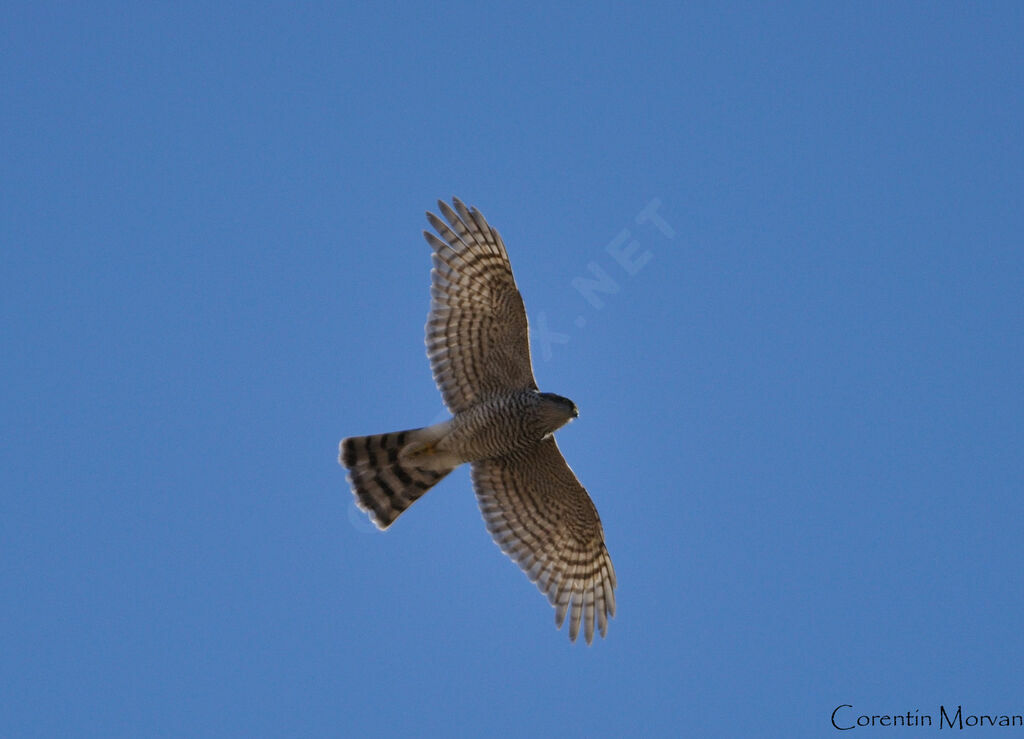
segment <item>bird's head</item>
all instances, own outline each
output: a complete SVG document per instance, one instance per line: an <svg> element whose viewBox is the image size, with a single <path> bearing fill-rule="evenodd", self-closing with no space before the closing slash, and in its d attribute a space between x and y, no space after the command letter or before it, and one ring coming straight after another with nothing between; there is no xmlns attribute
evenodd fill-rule
<svg viewBox="0 0 1024 739"><path fill-rule="evenodd" d="M538 393L542 401L540 406L545 425L550 427L553 432L579 416L578 409L575 403L569 399L553 393Z"/></svg>

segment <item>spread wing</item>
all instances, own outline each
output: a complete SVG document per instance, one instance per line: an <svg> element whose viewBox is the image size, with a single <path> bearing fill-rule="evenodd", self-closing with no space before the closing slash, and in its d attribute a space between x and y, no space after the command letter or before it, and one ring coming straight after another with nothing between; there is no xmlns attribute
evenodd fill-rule
<svg viewBox="0 0 1024 739"><path fill-rule="evenodd" d="M433 250L431 306L426 327L427 352L435 380L450 411L454 414L486 398L520 389L537 389L530 360L527 317L521 296L516 286L505 247L497 231L489 226L481 213L455 198L451 207L439 200L438 205L447 223L432 213L426 215L437 234L425 231L424 235Z"/></svg>
<svg viewBox="0 0 1024 739"><path fill-rule="evenodd" d="M517 458L505 457L489 459L472 463L472 476L479 504L487 526L495 541L527 574L547 596L556 610L556 624L560 628L571 605L569 637L575 641L582 620L587 644L593 640L595 617L602 637L606 633L608 617L614 616L616 579L598 514L589 496L568 465L552 437L547 437L528 454Z"/></svg>

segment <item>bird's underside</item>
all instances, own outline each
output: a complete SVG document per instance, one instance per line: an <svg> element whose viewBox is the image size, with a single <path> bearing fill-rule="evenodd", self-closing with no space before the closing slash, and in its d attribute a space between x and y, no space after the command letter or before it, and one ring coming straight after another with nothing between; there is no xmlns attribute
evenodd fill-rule
<svg viewBox="0 0 1024 739"><path fill-rule="evenodd" d="M436 383L453 418L429 427L342 440L339 455L358 503L380 528L386 528L417 499L461 463L471 463L473 483L484 520L496 543L527 573L554 605L559 628L568 616L570 639L575 640L582 625L586 643L591 643L596 626L603 637L615 608L615 576L597 510L556 446L553 432L576 416L576 406L566 398L538 391L531 367L526 314L502 239L477 210L454 198L453 207L438 202L444 220L429 212L427 218L437 233L423 232L433 251L431 306L426 327L427 352Z"/></svg>

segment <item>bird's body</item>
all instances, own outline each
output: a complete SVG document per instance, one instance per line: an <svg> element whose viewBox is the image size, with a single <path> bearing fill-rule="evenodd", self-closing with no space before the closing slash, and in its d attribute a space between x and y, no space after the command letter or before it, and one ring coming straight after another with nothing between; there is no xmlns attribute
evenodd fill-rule
<svg viewBox="0 0 1024 739"><path fill-rule="evenodd" d="M530 451L534 445L576 417L575 405L566 399L528 390L523 390L483 401L456 415L452 420L452 426L446 437L437 444L440 450L449 450L458 457L459 463L473 462L492 457L521 455Z"/></svg>
<svg viewBox="0 0 1024 739"><path fill-rule="evenodd" d="M596 509L557 448L552 433L577 416L576 405L566 398L537 390L530 362L526 315L501 238L476 209L468 209L455 198L454 208L438 203L448 223L429 213L428 218L441 237L424 232L433 249L432 306L426 329L427 349L435 378L453 418L424 428L342 440L339 454L359 504L384 529L412 503L461 463L471 463L474 486L485 521L497 544L525 570L556 607L556 622L560 627L571 605L570 638L575 640L582 622L587 643L591 642L596 618L601 635L605 634L608 617L614 615L615 577Z"/></svg>

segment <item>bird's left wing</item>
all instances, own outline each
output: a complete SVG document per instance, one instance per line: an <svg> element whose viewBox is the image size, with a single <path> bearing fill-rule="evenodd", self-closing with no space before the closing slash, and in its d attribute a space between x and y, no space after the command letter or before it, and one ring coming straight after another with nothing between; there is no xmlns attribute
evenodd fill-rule
<svg viewBox="0 0 1024 739"><path fill-rule="evenodd" d="M598 514L589 496L568 465L552 437L548 437L523 456L486 459L472 464L472 477L483 518L496 543L516 562L547 596L556 610L556 625L560 628L571 606L569 637L575 642L582 621L586 643L592 643L595 621L602 636L606 633L608 618L614 616L616 579Z"/></svg>

